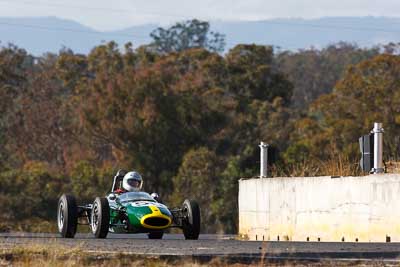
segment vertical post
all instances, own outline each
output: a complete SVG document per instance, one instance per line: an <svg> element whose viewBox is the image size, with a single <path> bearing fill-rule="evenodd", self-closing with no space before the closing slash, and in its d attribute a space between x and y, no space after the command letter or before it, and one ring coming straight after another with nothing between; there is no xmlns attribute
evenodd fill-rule
<svg viewBox="0 0 400 267"><path fill-rule="evenodd" d="M260 151L260 178L265 177L267 177L268 156L268 149L269 145L267 143L261 142L259 146L261 150Z"/></svg>
<svg viewBox="0 0 400 267"><path fill-rule="evenodd" d="M383 161L383 134L384 130L382 127L382 123L374 123L374 127L372 131L374 135L374 163L373 170L372 168L373 173L382 173L384 172Z"/></svg>

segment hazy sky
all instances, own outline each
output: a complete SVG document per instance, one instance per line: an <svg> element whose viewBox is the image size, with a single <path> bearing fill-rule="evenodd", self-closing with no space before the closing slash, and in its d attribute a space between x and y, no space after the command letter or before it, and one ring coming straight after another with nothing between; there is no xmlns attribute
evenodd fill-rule
<svg viewBox="0 0 400 267"><path fill-rule="evenodd" d="M98 30L107 30L123 28L134 25L147 23L166 24L191 18L197 18L205 20L253 20L294 17L299 18L316 18L326 16L377 16L400 17L400 0L272 0L163 0L67 0L0 0L0 17L43 16L55 16L67 19L71 19Z"/></svg>

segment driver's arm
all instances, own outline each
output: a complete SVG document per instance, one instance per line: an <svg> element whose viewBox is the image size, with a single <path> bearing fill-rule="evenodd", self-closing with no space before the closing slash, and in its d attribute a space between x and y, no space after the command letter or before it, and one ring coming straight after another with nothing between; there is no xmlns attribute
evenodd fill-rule
<svg viewBox="0 0 400 267"><path fill-rule="evenodd" d="M121 194L125 192L123 189L119 188L118 189L114 191L114 193L119 194Z"/></svg>

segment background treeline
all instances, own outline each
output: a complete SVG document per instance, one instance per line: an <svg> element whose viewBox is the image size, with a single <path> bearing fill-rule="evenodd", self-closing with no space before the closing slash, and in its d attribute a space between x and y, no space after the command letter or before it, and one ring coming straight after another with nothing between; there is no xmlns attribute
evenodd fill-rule
<svg viewBox="0 0 400 267"><path fill-rule="evenodd" d="M239 178L256 176L259 172L259 141L268 142L279 150L278 161L271 167L273 176L360 174L357 162L359 158L358 136L370 132L374 121L384 122L385 131L385 158L394 160L398 157L400 118L400 58L397 54L400 45L392 44L371 48L361 48L354 44L342 43L334 44L322 49L308 49L295 52L275 50L270 46L240 44L225 54L219 54L225 43L223 34L209 32L208 23L194 20L176 25L168 29L156 29L152 34L154 43L134 49L130 43L120 48L113 42L96 46L88 55L77 54L65 48L58 53L34 57L22 49L11 45L0 47L0 225L8 225L24 230L46 230L55 225L56 202L62 192L71 192L82 201L89 201L110 191L113 176L118 169L135 169L144 176L145 191L158 192L169 206L179 205L186 198L198 199L202 209L204 232L235 232L237 228L237 195Z"/></svg>

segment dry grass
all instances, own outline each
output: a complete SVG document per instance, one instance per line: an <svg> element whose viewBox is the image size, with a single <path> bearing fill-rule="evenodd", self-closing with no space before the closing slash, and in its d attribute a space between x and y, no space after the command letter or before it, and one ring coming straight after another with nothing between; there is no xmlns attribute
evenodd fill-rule
<svg viewBox="0 0 400 267"><path fill-rule="evenodd" d="M386 166L387 172L390 173L400 173L400 162L396 161L389 161L385 164Z"/></svg>
<svg viewBox="0 0 400 267"><path fill-rule="evenodd" d="M20 246L9 249L0 249L0 267L6 266L25 267L59 267L63 266L70 267L81 266L90 267L94 266L107 267L114 267L137 266L152 267L189 266L193 267L212 266L216 267L229 266L239 267L246 266L396 266L396 264L389 264L378 261L365 263L355 261L349 262L341 262L330 260L318 262L284 261L275 262L265 259L268 251L268 243L264 242L262 246L262 259L250 264L235 263L228 259L215 258L208 261L202 262L197 261L190 258L180 258L162 259L156 256L148 256L146 257L138 255L118 254L96 254L85 252L82 245L71 248L57 244L37 245L28 245Z"/></svg>
<svg viewBox="0 0 400 267"><path fill-rule="evenodd" d="M0 218L1 222L0 223L0 233L14 232L18 232L41 233L53 233L58 232L57 226L55 220L51 221L41 219L33 218L24 220L17 223L14 223L14 221L9 219L4 219Z"/></svg>
<svg viewBox="0 0 400 267"><path fill-rule="evenodd" d="M14 225L12 225L12 229L15 231L21 232L40 233L45 233L49 232L51 233L56 232L58 231L56 222L55 220L51 221L35 218L30 218L20 222Z"/></svg>
<svg viewBox="0 0 400 267"><path fill-rule="evenodd" d="M348 158L344 158L340 156L332 156L330 160L325 161L313 160L308 160L294 164L288 165L273 166L270 170L270 175L273 177L304 177L327 176L359 176L364 175L359 167L358 162L351 162Z"/></svg>
<svg viewBox="0 0 400 267"><path fill-rule="evenodd" d="M348 159L339 157L337 158L331 159L325 162L321 162L320 164L321 168L321 172L325 175L336 176L358 176L363 175L358 163L350 162Z"/></svg>
<svg viewBox="0 0 400 267"><path fill-rule="evenodd" d="M121 254L96 254L85 252L82 246L78 246L70 248L56 244L49 244L47 245L28 245L20 246L9 249L0 249L0 267L6 266L25 267L59 267L64 266L68 267L81 266L90 267L94 266L109 267L121 267L125 266L142 267L142 266L149 267L191 266L195 267L200 266L213 266L217 267L222 266L246 266L242 264L229 264L218 259L214 259L205 263L201 263L191 259L185 258L160 259L158 256L152 256L144 257L139 255Z"/></svg>

